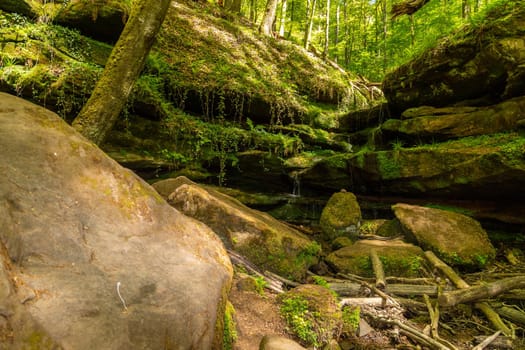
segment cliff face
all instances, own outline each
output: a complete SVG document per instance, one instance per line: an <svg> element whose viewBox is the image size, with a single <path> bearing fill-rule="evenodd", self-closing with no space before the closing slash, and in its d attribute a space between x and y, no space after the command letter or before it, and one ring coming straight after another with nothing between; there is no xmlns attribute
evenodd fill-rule
<svg viewBox="0 0 525 350"><path fill-rule="evenodd" d="M462 30L423 54L418 58L404 65L387 75L383 83L383 89L392 111L401 112L409 108L425 105L441 107L459 103L465 105L488 105L510 98L523 95L525 91L525 9L522 3L509 2L489 12L480 22Z"/></svg>

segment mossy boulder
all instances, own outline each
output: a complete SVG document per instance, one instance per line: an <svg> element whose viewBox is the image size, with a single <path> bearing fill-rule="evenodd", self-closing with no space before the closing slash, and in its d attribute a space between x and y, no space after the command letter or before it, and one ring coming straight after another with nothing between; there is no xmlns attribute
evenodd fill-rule
<svg viewBox="0 0 525 350"><path fill-rule="evenodd" d="M326 344L334 338L338 338L343 327L343 321L342 312L339 306L337 298L331 290L324 286L309 284L303 284L279 296L281 304L281 311L290 328L301 340L304 345L318 347Z"/></svg>
<svg viewBox="0 0 525 350"><path fill-rule="evenodd" d="M326 261L339 272L348 273L369 277L374 276L370 259L370 250L375 249L381 261L386 275L396 276L411 277L419 276L422 261L424 254L423 250L417 246L398 240L382 241L384 240L360 240L349 246L344 247L328 255Z"/></svg>
<svg viewBox="0 0 525 350"><path fill-rule="evenodd" d="M392 110L399 112L412 107L427 105L438 107L449 105L462 101L477 99L476 103L487 104L505 98L523 95L525 88L525 40L525 25L523 19L525 7L520 1L511 5L495 7L486 17L448 37L410 62L401 66L386 76L383 82L383 90Z"/></svg>
<svg viewBox="0 0 525 350"><path fill-rule="evenodd" d="M404 229L407 239L419 245L426 250L431 250L447 264L469 268L482 268L494 258L496 252L489 239L486 232L477 221L467 216L455 212L400 203L392 206L393 211Z"/></svg>
<svg viewBox="0 0 525 350"><path fill-rule="evenodd" d="M346 236L355 240L359 233L359 228L361 220L361 211L356 197L353 193L344 191L333 194L328 201L321 214L320 221L320 225L323 232L323 238L328 241L330 241L341 236Z"/></svg>
<svg viewBox="0 0 525 350"><path fill-rule="evenodd" d="M480 136L410 148L382 151L368 151L354 155L349 161L349 173L356 187L365 186L368 193L417 196L437 196L446 197L452 195L467 199L481 198L494 200L509 199L520 199L525 193L525 139L517 133L508 133Z"/></svg>
<svg viewBox="0 0 525 350"><path fill-rule="evenodd" d="M294 280L300 280L304 278L309 267L317 263L321 250L320 245L296 230L280 222L267 214L247 207L237 200L210 188L205 188L193 183L188 183L186 178L168 197L169 203L185 214L203 222L213 229L221 238L227 247L236 251L258 266Z"/></svg>

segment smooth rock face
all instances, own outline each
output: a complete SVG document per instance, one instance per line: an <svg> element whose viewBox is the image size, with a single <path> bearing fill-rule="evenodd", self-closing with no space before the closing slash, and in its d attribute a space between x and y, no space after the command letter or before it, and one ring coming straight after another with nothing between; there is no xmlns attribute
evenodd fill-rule
<svg viewBox="0 0 525 350"><path fill-rule="evenodd" d="M241 253L253 263L260 267L290 278L299 280L305 277L308 268L317 263L321 248L318 244L298 231L287 226L265 213L249 208L233 198L211 189L207 189L196 184L186 184L189 180L177 180L180 184L168 198L169 203L182 212L205 223L210 227L220 236L227 247Z"/></svg>
<svg viewBox="0 0 525 350"><path fill-rule="evenodd" d="M478 222L471 218L458 213L437 209L405 204L397 204L391 207L407 235L407 239L411 239L425 250L431 250L448 264L457 266L482 267L493 259L495 255L495 250L488 238L487 234Z"/></svg>
<svg viewBox="0 0 525 350"><path fill-rule="evenodd" d="M77 133L52 112L2 92L0 96L0 207L0 253L5 273L0 275L1 310L7 321L0 324L0 339L10 349L44 348L83 349L205 349L220 348L222 340L222 314L232 276L232 267L221 242L207 226L183 215L171 207L148 185L128 170L124 169ZM4 338L10 330L13 336Z"/></svg>

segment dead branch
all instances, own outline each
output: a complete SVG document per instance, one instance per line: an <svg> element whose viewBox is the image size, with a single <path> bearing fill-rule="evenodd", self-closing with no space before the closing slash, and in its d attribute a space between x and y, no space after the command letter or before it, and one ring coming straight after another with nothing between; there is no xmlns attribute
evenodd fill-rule
<svg viewBox="0 0 525 350"><path fill-rule="evenodd" d="M431 264L436 268L440 270L460 289L467 289L470 287L460 276L455 273L455 271L437 257L434 253L430 251L426 251L425 255ZM497 330L501 330L506 336L511 336L513 332L505 325L497 313L485 302L479 302L474 304L476 308L484 313L486 317L492 324Z"/></svg>
<svg viewBox="0 0 525 350"><path fill-rule="evenodd" d="M500 335L501 331L498 331L492 335L488 337L482 342L473 348L472 350L482 350L492 343L496 338Z"/></svg>
<svg viewBox="0 0 525 350"><path fill-rule="evenodd" d="M387 319L380 317L378 317L368 312L363 312L367 317L371 317L373 319L377 322L393 326L398 326L401 332L416 342L428 347L432 349L443 350L451 350L448 346L442 344L426 335L419 330L414 327L408 325L398 320L391 319Z"/></svg>
<svg viewBox="0 0 525 350"><path fill-rule="evenodd" d="M241 255L231 250L227 250L229 256L231 261L235 265L240 266L250 273L254 275L262 278L266 281L267 285L264 287L278 293L283 293L284 291L283 287L283 283L279 280L273 277L265 275L261 270Z"/></svg>
<svg viewBox="0 0 525 350"><path fill-rule="evenodd" d="M385 280L384 271L382 263L375 249L371 249L370 252L370 257L372 265L373 270L376 278L375 285L378 289L383 290L384 290L386 285Z"/></svg>
<svg viewBox="0 0 525 350"><path fill-rule="evenodd" d="M508 320L516 324L518 324L522 326L525 326L525 312L522 311L516 308L508 306L502 304L500 305L496 305L492 302L491 305L498 314Z"/></svg>
<svg viewBox="0 0 525 350"><path fill-rule="evenodd" d="M512 278L508 278L486 284L458 290L457 291L445 292L439 296L438 301L441 306L447 307L456 305L462 303L467 303L496 296L508 290L516 289L525 287L525 277L516 277Z"/></svg>
<svg viewBox="0 0 525 350"><path fill-rule="evenodd" d="M398 284L387 284L385 288L385 292L391 295L402 296L421 296L426 294L432 297L437 297L438 293L438 287L431 285ZM361 283L348 282L333 282L329 283L329 287L339 295L344 296L358 296L362 294L361 289ZM450 291L450 288L446 289Z"/></svg>

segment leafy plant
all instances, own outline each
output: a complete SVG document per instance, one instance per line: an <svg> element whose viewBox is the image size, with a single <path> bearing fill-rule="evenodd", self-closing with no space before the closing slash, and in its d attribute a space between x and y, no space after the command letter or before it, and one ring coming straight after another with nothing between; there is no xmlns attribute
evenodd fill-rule
<svg viewBox="0 0 525 350"><path fill-rule="evenodd" d="M280 309L281 313L292 330L301 340L308 344L311 344L315 346L320 346L317 333L315 332L314 325L311 319L313 316L308 308L308 302L303 298L296 296L283 299L282 304Z"/></svg>
<svg viewBox="0 0 525 350"><path fill-rule="evenodd" d="M254 278L256 291L259 295L263 296L264 294L264 289L268 284L264 277L260 276L255 276Z"/></svg>

